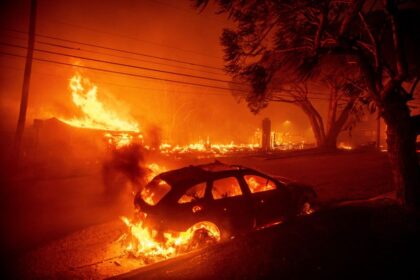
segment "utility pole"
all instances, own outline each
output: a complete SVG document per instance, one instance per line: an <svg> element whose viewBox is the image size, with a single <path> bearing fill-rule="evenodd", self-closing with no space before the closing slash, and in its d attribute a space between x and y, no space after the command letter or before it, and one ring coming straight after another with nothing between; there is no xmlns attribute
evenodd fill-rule
<svg viewBox="0 0 420 280"><path fill-rule="evenodd" d="M377 136L376 142L376 146L377 150L380 150L380 137L381 131L380 127L381 121L381 115L379 110L378 109L377 122L377 127L376 138Z"/></svg>
<svg viewBox="0 0 420 280"><path fill-rule="evenodd" d="M20 157L22 140L25 126L26 117L28 101L30 83L32 63L33 52L35 41L36 17L37 4L37 0L31 0L30 17L29 28L28 47L24 75L20 107L19 115L15 137L14 150L16 163L18 163Z"/></svg>

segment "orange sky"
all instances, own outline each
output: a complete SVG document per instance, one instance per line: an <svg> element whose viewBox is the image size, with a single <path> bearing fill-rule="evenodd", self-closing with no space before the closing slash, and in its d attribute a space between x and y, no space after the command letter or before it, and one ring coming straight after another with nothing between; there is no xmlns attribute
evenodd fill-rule
<svg viewBox="0 0 420 280"><path fill-rule="evenodd" d="M57 1L38 0L36 33L92 44L216 67L223 68L223 51L218 41L223 27L230 25L225 15L216 15L211 7L200 14L192 9L189 1L149 0L90 0ZM247 142L264 117L271 117L274 129L281 129L283 121L290 120L292 129L296 132L311 137L310 127L304 114L293 105L274 103L257 115L251 114L244 102L238 104L228 91L100 72L91 70L80 70L80 72L98 86L98 95L114 108L136 119L144 129L151 125L161 127L165 138L179 143L197 140L209 136L213 142ZM34 61L31 82L27 124L31 124L34 118L45 118L55 116L73 117L78 110L72 105L68 82L77 68ZM41 38L36 40L81 48L85 51L48 46L37 43L35 47L42 49L151 68L225 80L231 79L220 70L200 67L149 58ZM1 98L0 109L3 130L13 130L16 124L18 104L22 86L24 59L0 55L1 70L0 81ZM36 52L35 57L50 59L76 65L83 65L167 79L224 87L229 87L226 83L184 77L100 63ZM1 22L2 28L28 30L29 0L3 3ZM25 35L1 30L1 41L26 46ZM25 54L25 50L1 46L3 52ZM325 101L317 101L318 106L325 107ZM85 50L102 53L86 52Z"/></svg>

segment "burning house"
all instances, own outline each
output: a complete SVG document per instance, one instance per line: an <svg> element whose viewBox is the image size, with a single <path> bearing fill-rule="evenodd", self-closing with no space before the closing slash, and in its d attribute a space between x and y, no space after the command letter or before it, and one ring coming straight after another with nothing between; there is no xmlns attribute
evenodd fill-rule
<svg viewBox="0 0 420 280"><path fill-rule="evenodd" d="M111 148L133 142L142 144L143 137L141 133L130 131L115 131L91 128L83 127L76 127L71 125L56 118L46 119L47 120L35 119L33 125L32 153L35 155L42 155L44 159L50 159L58 156L69 160L74 159L80 162L87 160L92 160L102 158L105 153ZM29 153L27 156L31 156Z"/></svg>

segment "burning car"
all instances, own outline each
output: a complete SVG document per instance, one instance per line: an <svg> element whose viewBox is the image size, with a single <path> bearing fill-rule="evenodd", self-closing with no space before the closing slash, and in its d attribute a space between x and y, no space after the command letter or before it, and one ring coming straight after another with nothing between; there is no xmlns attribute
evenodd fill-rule
<svg viewBox="0 0 420 280"><path fill-rule="evenodd" d="M295 183L283 178L269 176L256 170L237 165L227 165L217 161L210 164L191 166L162 173L153 178L135 198L135 205L141 212L146 214L145 223L147 227L155 229L159 232L166 232L170 231L181 232L196 227L204 222L219 231L222 239L275 223L281 222L296 216L311 213L316 202L316 192L310 187Z"/></svg>

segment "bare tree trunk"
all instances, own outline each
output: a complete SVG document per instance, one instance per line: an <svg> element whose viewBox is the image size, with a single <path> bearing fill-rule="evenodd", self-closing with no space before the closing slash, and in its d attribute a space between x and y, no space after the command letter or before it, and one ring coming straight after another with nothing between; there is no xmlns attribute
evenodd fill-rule
<svg viewBox="0 0 420 280"><path fill-rule="evenodd" d="M307 116L308 118L317 143L317 147L319 147L323 144L325 136L323 126L322 119L320 119L320 116L317 116L316 111L311 105L309 102L302 102L297 104L300 108L301 107L304 112Z"/></svg>
<svg viewBox="0 0 420 280"><path fill-rule="evenodd" d="M323 148L329 150L335 150L337 147L337 140L339 135L347 121L352 111L354 104L357 100L353 98L352 100L351 98L341 112L339 116L331 125L326 135Z"/></svg>
<svg viewBox="0 0 420 280"><path fill-rule="evenodd" d="M420 174L419 161L416 152L416 132L410 116L409 110L406 104L403 100L394 100L398 98L390 98L384 102L384 111L383 116L387 126L387 134L388 154L392 168L394 184L397 192L397 197L400 203L411 209L420 209Z"/></svg>
<svg viewBox="0 0 420 280"><path fill-rule="evenodd" d="M327 131L330 131L334 124L336 120L337 106L337 90L332 86L330 86L330 96L328 113L327 126Z"/></svg>

